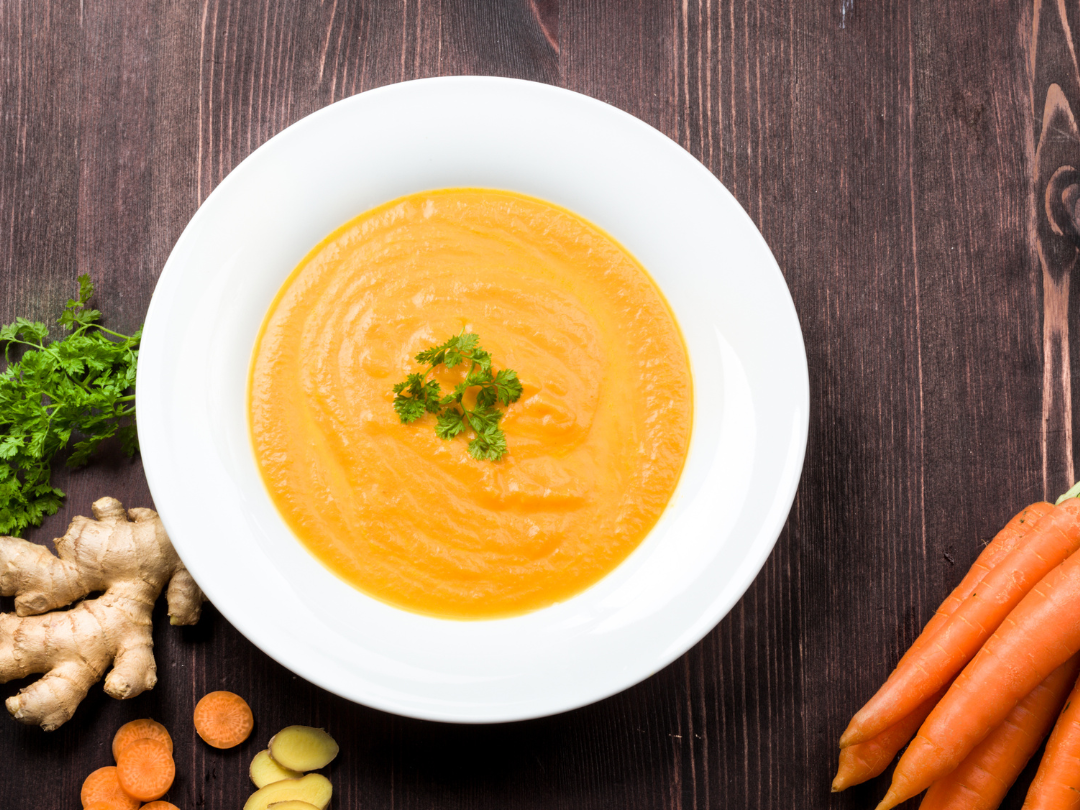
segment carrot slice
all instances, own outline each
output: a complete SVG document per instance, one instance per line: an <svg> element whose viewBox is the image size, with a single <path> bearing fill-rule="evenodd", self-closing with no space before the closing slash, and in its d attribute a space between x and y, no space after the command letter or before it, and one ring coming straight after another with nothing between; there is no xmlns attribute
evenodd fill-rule
<svg viewBox="0 0 1080 810"><path fill-rule="evenodd" d="M85 807L97 803L106 804L117 810L137 810L140 806L139 800L126 793L121 786L115 766L107 766L98 769L89 774L83 782L80 794L81 802Z"/></svg>
<svg viewBox="0 0 1080 810"><path fill-rule="evenodd" d="M166 801L156 801L146 804L144 804L140 810L179 810L178 806Z"/></svg>
<svg viewBox="0 0 1080 810"><path fill-rule="evenodd" d="M920 810L993 810L998 807L1013 783L1049 732L1080 671L1080 656L1075 655L1053 672L1016 706L1003 723L988 735L961 763L957 768L931 785L920 805Z"/></svg>
<svg viewBox="0 0 1080 810"><path fill-rule="evenodd" d="M144 738L130 743L120 752L117 765L117 774L121 786L126 793L143 801L153 801L164 795L172 785L175 775L175 765L171 754L164 743L154 739Z"/></svg>
<svg viewBox="0 0 1080 810"><path fill-rule="evenodd" d="M1047 502L1036 502L1017 513L981 552L960 583L941 604L920 635L900 660L898 667L921 651L930 642L937 631L981 582L987 573L999 564L1028 534L1037 521L1055 507ZM834 793L866 781L882 773L899 751L913 736L947 689L946 684L904 718L865 742L841 748L838 772L831 785Z"/></svg>
<svg viewBox="0 0 1080 810"><path fill-rule="evenodd" d="M1069 696L1065 706L1053 729L1035 777L1031 784L1023 806L1023 810L1057 810L1061 808L1080 808L1080 768L1076 767L1080 759L1080 682L1077 682Z"/></svg>
<svg viewBox="0 0 1080 810"><path fill-rule="evenodd" d="M226 691L216 691L206 694L196 705L194 715L195 728L200 737L211 746L224 749L234 747L245 741L253 729L253 717L250 707L244 699L234 693Z"/></svg>
<svg viewBox="0 0 1080 810"><path fill-rule="evenodd" d="M166 745L169 753L173 754L173 741L167 729L161 724L151 719L145 718L131 721L121 726L113 737L112 750L114 761L118 760L119 754L127 745L138 739L156 739Z"/></svg>
<svg viewBox="0 0 1080 810"><path fill-rule="evenodd" d="M986 574L976 589L943 624L933 636L933 641L896 668L885 684L854 717L840 740L841 747L864 742L899 721L946 684L972 659L1009 613L1041 579L1080 547L1080 499L1072 498L1056 507L1032 528L1027 538ZM1064 662L1066 655L1052 669Z"/></svg>
<svg viewBox="0 0 1080 810"><path fill-rule="evenodd" d="M1080 554L1074 554L1037 584L1003 622L956 680L928 718L896 767L890 789L877 810L886 810L926 789L932 783L955 768L1013 709L1038 684L1080 649Z"/></svg>

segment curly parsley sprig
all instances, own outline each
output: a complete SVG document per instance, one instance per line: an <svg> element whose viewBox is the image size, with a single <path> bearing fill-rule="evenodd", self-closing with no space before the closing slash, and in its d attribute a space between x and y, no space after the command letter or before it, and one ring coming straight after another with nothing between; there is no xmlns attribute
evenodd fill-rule
<svg viewBox="0 0 1080 810"><path fill-rule="evenodd" d="M469 454L479 460L500 460L507 451L506 436L499 426L503 413L496 406L500 404L506 406L520 399L523 389L516 372L510 369L493 371L490 353L480 348L478 335L463 331L440 345L424 350L415 356L416 362L429 366L423 373L410 374L405 381L394 386L394 408L403 424L413 423L427 412L437 415L435 430L440 439L451 440L469 428L475 435L468 445ZM426 379L440 364L451 369L467 362L472 364L463 381L455 386L451 394L443 395L438 381ZM464 394L471 388L478 388L474 407L470 409L463 405Z"/></svg>
<svg viewBox="0 0 1080 810"><path fill-rule="evenodd" d="M117 435L123 449L131 456L139 449L134 416L134 388L141 329L127 337L100 326L100 312L87 306L94 289L88 275L80 275L78 299L69 299L57 323L71 334L59 340L49 341L47 325L22 318L0 328L0 344L4 351L4 369L0 373L0 534L16 535L59 509L64 493L50 483L52 458L71 446L67 465L74 468L85 464L103 441Z"/></svg>

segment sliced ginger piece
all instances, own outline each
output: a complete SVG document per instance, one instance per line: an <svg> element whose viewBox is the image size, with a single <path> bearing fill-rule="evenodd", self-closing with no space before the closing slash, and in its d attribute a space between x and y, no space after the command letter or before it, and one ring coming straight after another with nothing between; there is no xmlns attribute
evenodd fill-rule
<svg viewBox="0 0 1080 810"><path fill-rule="evenodd" d="M114 810L138 810L141 802L124 791L118 778L117 767L113 766L107 766L98 769L89 774L83 782L80 794L81 803L85 808L95 804L105 804Z"/></svg>
<svg viewBox="0 0 1080 810"><path fill-rule="evenodd" d="M321 769L331 762L338 753L339 747L332 737L322 729L305 726L294 725L284 728L271 738L269 745L270 755L277 764L294 771L305 772Z"/></svg>
<svg viewBox="0 0 1080 810"><path fill-rule="evenodd" d="M258 790L250 796L244 805L243 810L266 810L273 804L278 804L288 801L301 801L312 805L319 810L323 810L329 804L332 794L332 786L327 778L319 774L308 774L298 779L287 779L272 783Z"/></svg>
<svg viewBox="0 0 1080 810"><path fill-rule="evenodd" d="M245 741L252 731L254 722L251 708L243 698L230 691L216 691L207 694L197 703L194 713L194 726L200 737L208 744L216 748L225 749L234 747Z"/></svg>
<svg viewBox="0 0 1080 810"><path fill-rule="evenodd" d="M139 739L155 739L165 744L170 754L173 754L173 742L170 734L163 725L149 718L144 718L131 721L121 726L114 736L112 744L112 754L116 762L121 751L132 742Z"/></svg>
<svg viewBox="0 0 1080 810"><path fill-rule="evenodd" d="M294 800L289 800L282 802L276 802L268 806L268 810L320 810L316 806L304 801Z"/></svg>
<svg viewBox="0 0 1080 810"><path fill-rule="evenodd" d="M264 750L255 755L249 768L250 777L257 788L262 788L269 784L286 779L299 778L304 775L300 772L285 768L278 763L272 758L269 750Z"/></svg>
<svg viewBox="0 0 1080 810"><path fill-rule="evenodd" d="M146 738L132 741L121 751L117 761L117 775L122 789L130 795L142 801L148 802L158 799L166 793L172 785L175 777L175 765L172 755L164 743L154 739Z"/></svg>

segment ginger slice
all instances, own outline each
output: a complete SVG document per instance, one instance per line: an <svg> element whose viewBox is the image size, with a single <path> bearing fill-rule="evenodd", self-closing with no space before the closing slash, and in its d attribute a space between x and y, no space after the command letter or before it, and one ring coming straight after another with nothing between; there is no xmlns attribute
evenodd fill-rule
<svg viewBox="0 0 1080 810"><path fill-rule="evenodd" d="M299 778L304 775L300 772L285 768L278 763L272 758L269 750L264 750L255 755L249 767L249 775L256 787L261 788L269 784L286 779Z"/></svg>
<svg viewBox="0 0 1080 810"><path fill-rule="evenodd" d="M332 737L322 729L296 725L287 727L272 737L268 745L271 757L280 765L295 771L306 772L320 769L328 764L336 757L339 747Z"/></svg>
<svg viewBox="0 0 1080 810"><path fill-rule="evenodd" d="M5 701L8 711L18 720L52 731L68 720L91 686L112 666L104 682L105 693L119 699L131 698L156 685L151 619L153 605L165 587L172 624L196 624L204 597L175 552L157 514L149 509L126 509L114 498L101 498L92 505L94 519L75 517L64 536L56 540L56 556L43 546L18 538L0 537L0 596L15 596L15 614L0 613L0 683L41 673L45 675ZM58 610L94 592L102 592L97 598L85 600L69 610Z"/></svg>
<svg viewBox="0 0 1080 810"><path fill-rule="evenodd" d="M319 774L308 774L298 779L288 779L272 783L258 790L250 796L244 805L243 810L266 810L273 804L288 801L300 801L313 805L319 810L323 810L329 803L332 796L332 786L327 778Z"/></svg>

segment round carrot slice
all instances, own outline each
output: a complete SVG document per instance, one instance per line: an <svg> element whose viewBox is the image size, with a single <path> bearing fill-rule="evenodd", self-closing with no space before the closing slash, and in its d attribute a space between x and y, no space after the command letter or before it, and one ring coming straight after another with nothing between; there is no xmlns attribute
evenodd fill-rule
<svg viewBox="0 0 1080 810"><path fill-rule="evenodd" d="M141 802L124 791L119 780L117 766L106 766L96 770L87 776L82 785L80 796L81 802L85 808L95 804L106 804L115 810L138 810Z"/></svg>
<svg viewBox="0 0 1080 810"><path fill-rule="evenodd" d="M179 810L178 806L166 801L156 801L146 804L144 804L140 810Z"/></svg>
<svg viewBox="0 0 1080 810"><path fill-rule="evenodd" d="M170 734L163 725L151 719L145 718L131 721L121 726L113 737L112 750L114 761L118 760L119 754L127 745L138 739L156 739L165 744L170 754L173 754L173 742Z"/></svg>
<svg viewBox="0 0 1080 810"><path fill-rule="evenodd" d="M153 801L164 795L172 785L175 775L175 765L171 754L163 742L153 739L145 738L131 742L120 753L117 765L117 774L121 786L126 793L143 801Z"/></svg>
<svg viewBox="0 0 1080 810"><path fill-rule="evenodd" d="M234 747L245 741L252 731L254 722L252 712L246 701L237 694L227 691L217 691L206 694L197 704L194 713L194 726L200 737L208 744L214 747L224 749Z"/></svg>

